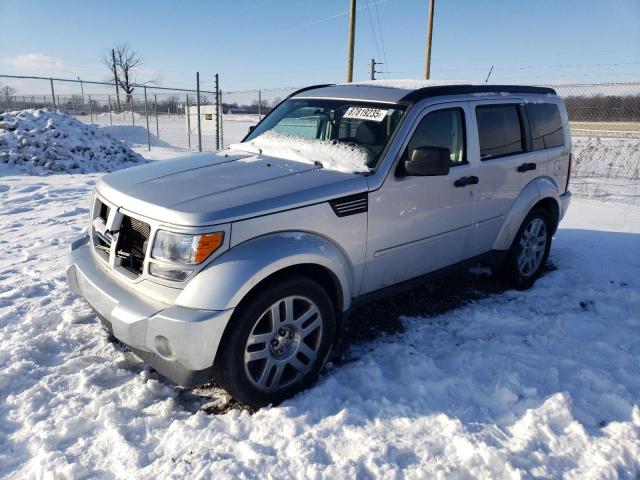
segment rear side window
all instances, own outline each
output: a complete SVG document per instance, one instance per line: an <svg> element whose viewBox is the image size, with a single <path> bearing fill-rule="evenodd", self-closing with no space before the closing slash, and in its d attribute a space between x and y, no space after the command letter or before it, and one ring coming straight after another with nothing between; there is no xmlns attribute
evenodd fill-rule
<svg viewBox="0 0 640 480"><path fill-rule="evenodd" d="M510 155L517 154L525 151L519 110L517 105L488 105L476 107L476 115L478 127L481 159L484 160Z"/></svg>
<svg viewBox="0 0 640 480"><path fill-rule="evenodd" d="M527 104L525 107L531 128L532 144L533 150L540 150L564 145L564 137L562 123L559 110L556 104L540 103L538 104Z"/></svg>

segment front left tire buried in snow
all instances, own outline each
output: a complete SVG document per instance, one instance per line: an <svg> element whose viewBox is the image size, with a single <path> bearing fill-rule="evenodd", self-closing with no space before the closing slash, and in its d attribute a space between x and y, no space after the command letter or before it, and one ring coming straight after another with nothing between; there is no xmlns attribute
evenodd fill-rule
<svg viewBox="0 0 640 480"><path fill-rule="evenodd" d="M335 312L331 299L324 288L313 280L302 277L294 277L275 283L247 299L237 308L224 336L213 367L213 379L236 399L253 407L277 404L311 385L316 379L330 352L335 337Z"/></svg>

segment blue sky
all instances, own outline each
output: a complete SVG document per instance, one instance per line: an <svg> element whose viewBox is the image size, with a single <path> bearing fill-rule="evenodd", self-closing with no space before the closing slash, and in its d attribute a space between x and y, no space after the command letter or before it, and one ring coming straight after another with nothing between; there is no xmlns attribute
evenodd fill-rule
<svg viewBox="0 0 640 480"><path fill-rule="evenodd" d="M156 78L161 86L192 87L196 69L210 85L213 72L220 72L223 90L293 86L345 80L347 49L348 0L274 0L156 1L0 0L0 74L39 74L101 81L109 75L99 61L104 51L119 42L129 42L146 58L141 80ZM583 82L640 80L640 0L512 0L436 0L432 69L432 78L483 80L493 64L492 82L545 83L572 81ZM367 79L369 58L387 62L380 67L388 78L421 78L423 70L427 6L427 0L358 0L354 78Z"/></svg>

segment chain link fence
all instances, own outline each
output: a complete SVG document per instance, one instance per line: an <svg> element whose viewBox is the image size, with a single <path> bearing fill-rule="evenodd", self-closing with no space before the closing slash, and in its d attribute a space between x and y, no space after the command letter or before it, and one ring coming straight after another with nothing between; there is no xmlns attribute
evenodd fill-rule
<svg viewBox="0 0 640 480"><path fill-rule="evenodd" d="M571 184L571 190L577 195L636 203L640 203L640 83L604 83L600 84L574 84L552 85L566 103L572 134L572 149L574 157Z"/></svg>
<svg viewBox="0 0 640 480"><path fill-rule="evenodd" d="M45 108L65 113L83 122L101 125L116 137L135 144L147 145L149 149L160 147L182 148L193 150L213 150L220 146L222 139L217 128L218 117L215 113L220 110L219 97L215 91L179 89L139 85L134 86L131 94L125 93L121 87L117 91L113 83L34 77L0 76L0 112L23 109L38 109Z"/></svg>
<svg viewBox="0 0 640 480"><path fill-rule="evenodd" d="M131 95L116 95L114 85L110 83L55 79L39 77L12 77L0 75L0 111L30 108L47 108L62 111L84 122L102 125L118 138L135 144L148 145L152 149L162 147L209 150L239 142L246 134L250 126L254 125L276 105L299 87L288 87L253 90L231 90L219 92L199 90L200 115L198 115L198 90L192 90L137 86ZM566 102L572 132L573 164L571 188L576 195L640 203L640 83L603 83L599 84L563 84L551 85ZM198 117L200 121L200 136L198 132Z"/></svg>

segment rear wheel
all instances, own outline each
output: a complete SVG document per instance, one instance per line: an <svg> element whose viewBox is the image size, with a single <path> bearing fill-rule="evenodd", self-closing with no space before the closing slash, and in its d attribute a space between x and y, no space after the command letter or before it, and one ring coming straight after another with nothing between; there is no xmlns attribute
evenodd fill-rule
<svg viewBox="0 0 640 480"><path fill-rule="evenodd" d="M236 399L255 407L279 403L312 384L316 379L327 358L333 343L335 326L335 313L330 297L320 285L310 279L297 277L288 279L266 288L238 307L224 337L213 368L214 379Z"/></svg>
<svg viewBox="0 0 640 480"><path fill-rule="evenodd" d="M532 286L535 281L540 275L545 265L550 251L552 232L552 224L551 217L548 212L542 209L534 209L527 216L523 222L514 240L503 265L495 272L498 277L518 289L526 289Z"/></svg>

